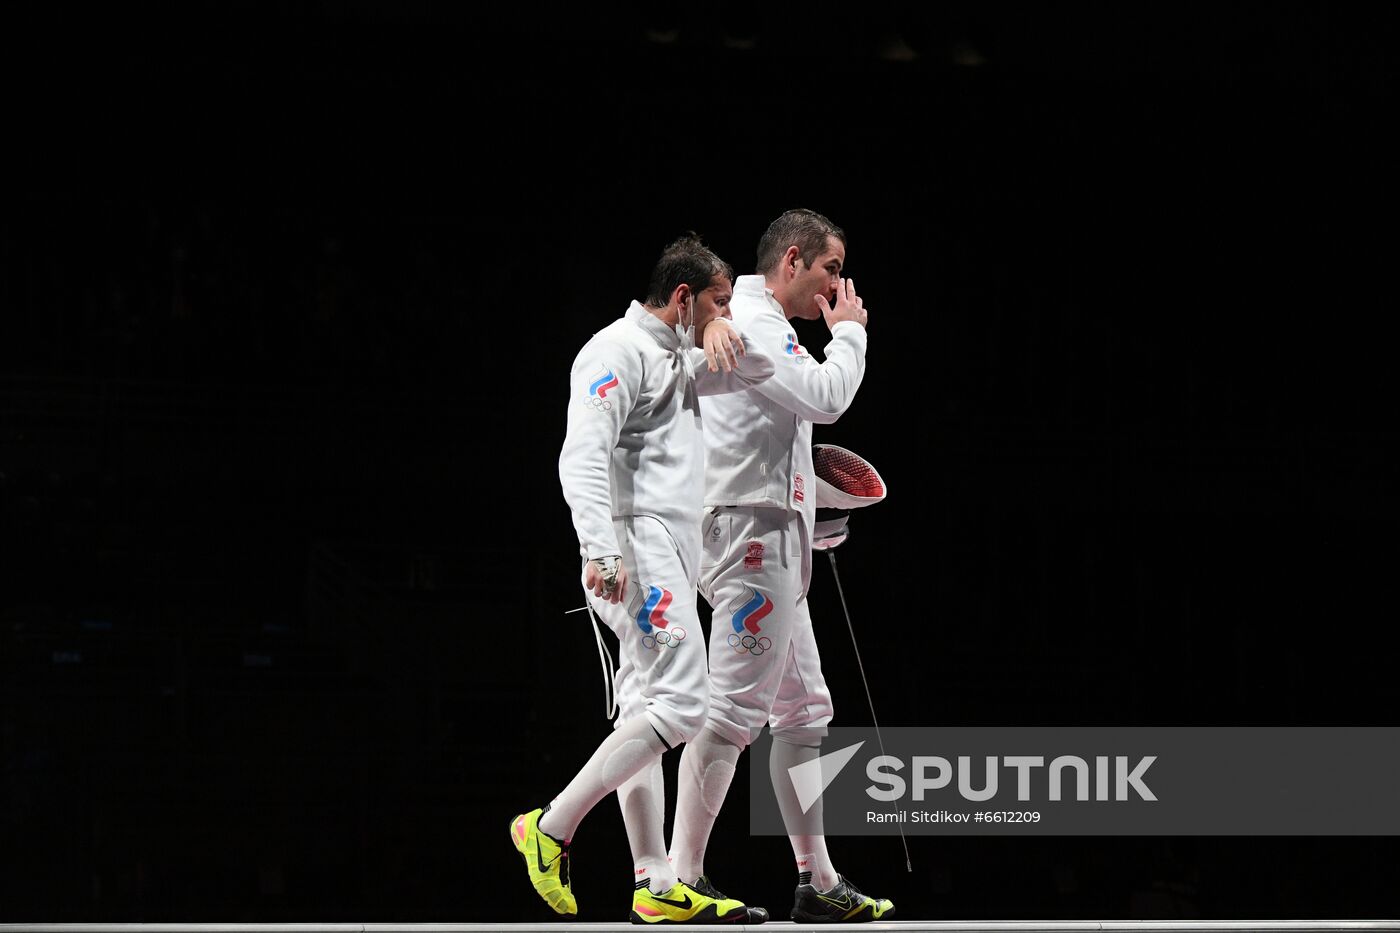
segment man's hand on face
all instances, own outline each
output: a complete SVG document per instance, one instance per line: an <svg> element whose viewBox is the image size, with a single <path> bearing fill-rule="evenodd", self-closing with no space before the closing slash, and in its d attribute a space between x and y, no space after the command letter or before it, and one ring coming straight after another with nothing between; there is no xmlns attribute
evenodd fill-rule
<svg viewBox="0 0 1400 933"><path fill-rule="evenodd" d="M852 279L839 278L835 307L829 305L824 295L816 295L815 300L829 328L842 321L853 321L863 327L867 326L868 316L861 299L857 296Z"/></svg>
<svg viewBox="0 0 1400 933"><path fill-rule="evenodd" d="M739 357L745 355L744 346L736 331L725 319L716 317L707 323L702 338L705 355L710 372L718 372L721 367L727 372L732 372L737 365Z"/></svg>

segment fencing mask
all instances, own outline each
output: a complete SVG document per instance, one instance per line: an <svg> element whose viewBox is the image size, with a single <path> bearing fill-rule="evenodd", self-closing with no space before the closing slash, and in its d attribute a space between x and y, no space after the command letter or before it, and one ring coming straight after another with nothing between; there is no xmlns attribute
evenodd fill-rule
<svg viewBox="0 0 1400 933"><path fill-rule="evenodd" d="M852 452L834 445L817 444L812 447L817 481L815 503L818 510L814 527L812 546L814 550L828 550L842 543L850 535L847 525L849 510L867 506L883 500L888 492L883 480L871 464Z"/></svg>

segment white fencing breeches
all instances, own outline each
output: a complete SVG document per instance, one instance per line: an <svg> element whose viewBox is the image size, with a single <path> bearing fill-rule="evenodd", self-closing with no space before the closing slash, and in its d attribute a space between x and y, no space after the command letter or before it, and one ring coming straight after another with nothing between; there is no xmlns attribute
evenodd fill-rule
<svg viewBox="0 0 1400 933"><path fill-rule="evenodd" d="M650 516L632 516L614 522L628 577L628 598L621 604L611 604L588 594L589 604L619 639L620 663L613 682L619 710L618 724L644 714L667 746L675 747L691 739L704 726L710 691L702 633L697 614L695 590L696 569L685 560L672 535L663 522Z"/></svg>
<svg viewBox="0 0 1400 933"><path fill-rule="evenodd" d="M752 742L767 722L775 738L801 745L818 745L832 719L832 703L823 674L802 582L803 561L811 558L800 514L768 507L717 507L706 511L699 588L713 608L709 655L711 687L708 723L717 733L744 748Z"/></svg>

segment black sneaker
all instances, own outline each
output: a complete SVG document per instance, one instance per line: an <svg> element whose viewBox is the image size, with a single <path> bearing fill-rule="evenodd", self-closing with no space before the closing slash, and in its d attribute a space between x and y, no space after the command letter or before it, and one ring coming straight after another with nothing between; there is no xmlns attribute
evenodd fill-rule
<svg viewBox="0 0 1400 933"><path fill-rule="evenodd" d="M727 900L726 896L717 890L706 874L701 876L690 886L695 890L707 896L720 900ZM747 924L762 924L771 917L765 908L746 905L747 913Z"/></svg>
<svg viewBox="0 0 1400 933"><path fill-rule="evenodd" d="M863 894L843 876L838 875L838 882L830 891L820 892L811 884L800 884L796 889L791 919L800 923L814 923L863 922L892 919L895 907L888 899L874 899Z"/></svg>

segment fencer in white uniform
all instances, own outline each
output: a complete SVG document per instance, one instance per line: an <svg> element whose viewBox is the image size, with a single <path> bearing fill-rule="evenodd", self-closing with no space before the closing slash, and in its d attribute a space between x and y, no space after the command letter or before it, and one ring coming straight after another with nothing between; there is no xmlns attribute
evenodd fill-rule
<svg viewBox="0 0 1400 933"><path fill-rule="evenodd" d="M613 682L619 713L614 732L548 808L518 817L512 831L538 892L560 913L575 912L567 872L550 871L548 856L531 865L526 848L540 845L535 830L548 836L541 847L567 859L567 846L584 815L609 792L618 789L639 878L653 895L663 895L677 883L665 853L659 784L661 753L692 738L704 724L709 694L705 648L696 612L704 465L699 395L744 390L770 377L775 364L725 321L731 290L728 267L693 238L681 238L662 255L647 303L633 302L624 316L592 336L573 362L566 437L559 460L560 480L577 532L590 606L618 637L621 662ZM715 372L684 331L691 322L712 356L725 363ZM701 896L683 898L694 907Z"/></svg>
<svg viewBox="0 0 1400 933"><path fill-rule="evenodd" d="M739 753L769 724L774 738L773 781L798 864L799 888L793 919L810 922L886 919L893 905L860 894L834 871L822 834L819 812L801 813L786 768L817 757L833 713L806 599L810 579L816 484L813 467L812 424L834 422L850 407L865 374L867 312L850 281L840 278L845 256L845 235L827 219L812 211L790 211L775 221L759 244L759 274L738 278L731 307L736 327L775 359L774 377L744 392L703 400L707 461L700 590L713 609L710 643L711 695L705 730L688 745L682 759L671 858L681 880L705 875L704 854L713 824L727 793ZM824 317L832 335L819 363L800 343L789 319ZM847 906L826 913L825 900Z"/></svg>

